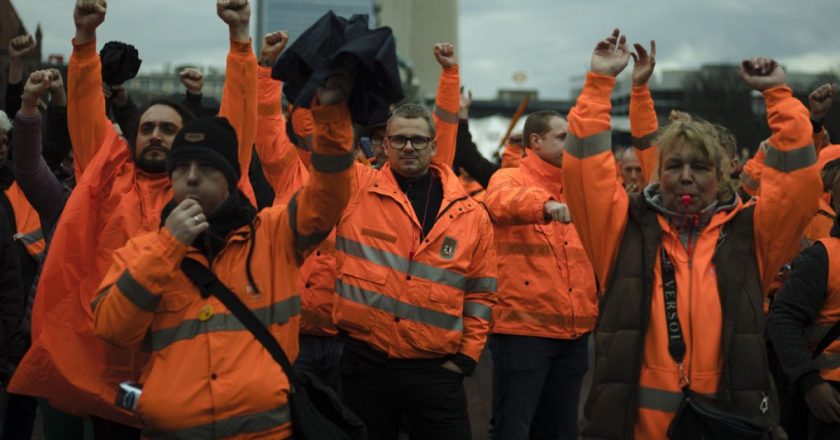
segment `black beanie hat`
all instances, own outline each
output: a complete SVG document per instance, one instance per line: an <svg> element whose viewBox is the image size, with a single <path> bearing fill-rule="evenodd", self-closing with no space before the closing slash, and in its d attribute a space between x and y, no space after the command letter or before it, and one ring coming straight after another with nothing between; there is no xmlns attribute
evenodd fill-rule
<svg viewBox="0 0 840 440"><path fill-rule="evenodd" d="M216 168L224 174L231 190L235 189L241 176L240 165L238 161L238 142L235 130L225 117L211 117L194 119L186 123L176 136L173 142L166 164L166 171L171 176L175 164L185 161L194 160Z"/></svg>

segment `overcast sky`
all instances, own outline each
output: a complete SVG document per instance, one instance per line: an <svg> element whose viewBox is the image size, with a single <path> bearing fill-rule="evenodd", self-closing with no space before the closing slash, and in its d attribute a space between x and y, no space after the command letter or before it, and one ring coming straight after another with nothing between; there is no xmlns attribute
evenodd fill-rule
<svg viewBox="0 0 840 440"><path fill-rule="evenodd" d="M656 39L658 44L657 69L696 67L705 63L736 62L748 56L771 56L780 60L791 70L819 72L831 68L840 70L840 45L837 38L837 29L840 19L840 0L810 0L803 2L785 0L574 0L460 0L459 54L463 83L479 97L493 97L498 87L513 88L513 73L521 69L527 78L522 87L537 89L541 97L568 98L571 77L583 74L587 70L593 45L618 25L634 43ZM217 19L212 0L110 0L107 20L99 34L100 41L123 40L138 46L145 71L160 69L166 62L222 65L227 48L226 26ZM30 32L40 21L44 31L44 52L69 55L73 33L72 0L12 0Z"/></svg>

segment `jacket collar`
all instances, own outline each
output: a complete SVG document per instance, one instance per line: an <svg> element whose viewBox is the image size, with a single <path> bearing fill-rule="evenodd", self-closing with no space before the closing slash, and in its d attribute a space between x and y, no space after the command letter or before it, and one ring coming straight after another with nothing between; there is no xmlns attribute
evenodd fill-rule
<svg viewBox="0 0 840 440"><path fill-rule="evenodd" d="M468 196L465 191L458 178L454 173L449 166L432 159L430 166L430 172L433 172L440 179L443 190L443 198L441 206L442 209L446 206L458 200L467 198ZM391 197L401 191L391 168L390 163L385 163L367 191Z"/></svg>
<svg viewBox="0 0 840 440"><path fill-rule="evenodd" d="M698 215L687 215L669 210L663 206L659 183L652 183L644 189L643 194L645 202L665 218L681 232L685 232L689 230L701 231L711 224L714 226L724 223L744 206L741 200L737 196L733 195L730 199L723 203L717 200L705 208Z"/></svg>
<svg viewBox="0 0 840 440"><path fill-rule="evenodd" d="M529 154L520 161L520 168L539 186L546 190L554 196L559 198L563 193L562 168L553 165L541 159L535 154Z"/></svg>

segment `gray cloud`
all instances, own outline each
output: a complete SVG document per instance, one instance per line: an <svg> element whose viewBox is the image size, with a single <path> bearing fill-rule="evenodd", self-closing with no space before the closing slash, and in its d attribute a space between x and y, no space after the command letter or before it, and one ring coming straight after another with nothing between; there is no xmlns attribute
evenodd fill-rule
<svg viewBox="0 0 840 440"><path fill-rule="evenodd" d="M480 97L493 97L498 87L514 87L512 76L516 70L523 70L528 78L523 87L538 89L542 97L568 98L570 77L584 74L588 67L591 47L618 25L633 42L647 42L652 38L658 40L658 68L688 68L707 63L737 62L745 57L759 55L777 57L791 70L820 71L840 66L840 47L835 43L834 32L840 12L840 2L833 0L811 0L804 4L783 0L706 0L701 2L684 0L648 0L641 2L614 0L520 0L460 0L460 44L458 49L462 67L462 81ZM227 48L227 29L215 15L213 3L208 1L145 0L141 2L110 1L107 21L100 30L99 41L122 40L137 46L144 61L144 70L157 70L166 63L179 64L222 65ZM69 56L73 33L72 2L65 0L18 0L14 4L30 31L40 22L43 26L45 54L58 53Z"/></svg>

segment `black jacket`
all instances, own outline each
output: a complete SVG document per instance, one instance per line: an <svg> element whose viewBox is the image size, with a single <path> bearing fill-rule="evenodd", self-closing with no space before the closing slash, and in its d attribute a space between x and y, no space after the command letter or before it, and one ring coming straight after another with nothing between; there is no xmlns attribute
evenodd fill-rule
<svg viewBox="0 0 840 440"><path fill-rule="evenodd" d="M17 364L23 356L24 346L20 324L24 311L24 292L22 287L21 272L13 236L14 232L6 219L5 210L0 205L0 325L0 367L0 381L5 381L11 371L11 365Z"/></svg>
<svg viewBox="0 0 840 440"><path fill-rule="evenodd" d="M789 379L802 393L823 381L814 362L803 332L818 316L826 299L829 268L828 254L824 246L819 242L802 251L793 262L791 271L774 301L768 322L768 331L782 368ZM831 237L840 238L840 217L837 217L831 232Z"/></svg>
<svg viewBox="0 0 840 440"><path fill-rule="evenodd" d="M459 120L459 124L456 145L456 150L453 168L456 172L462 167L474 179L483 187L486 189L490 179L494 173L500 169L499 165L492 162L485 158L479 153L476 145L472 139L467 120Z"/></svg>

